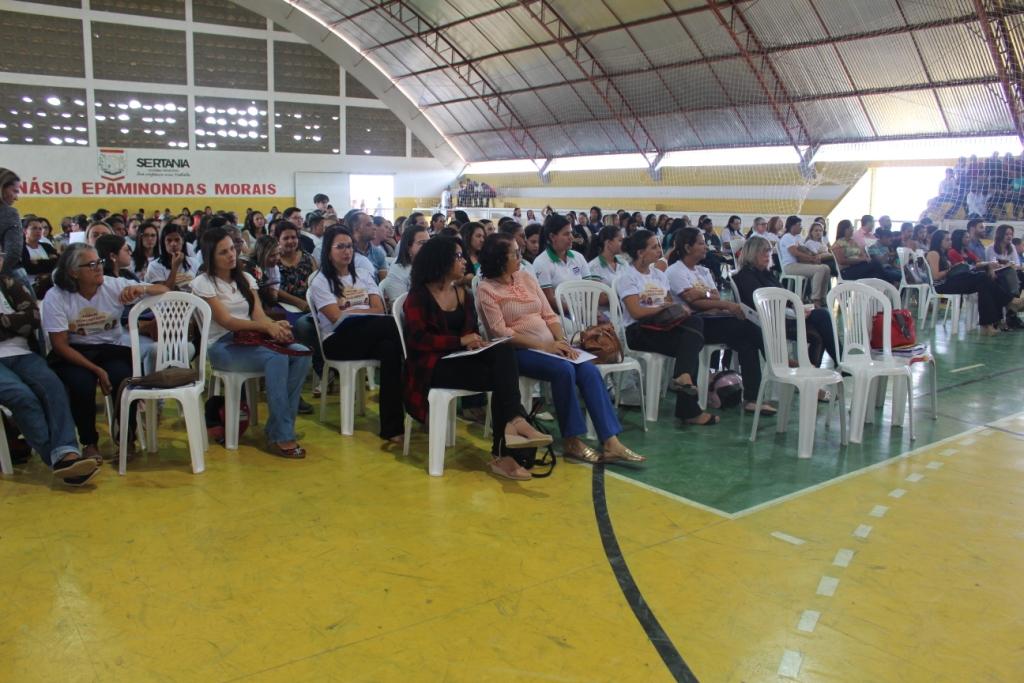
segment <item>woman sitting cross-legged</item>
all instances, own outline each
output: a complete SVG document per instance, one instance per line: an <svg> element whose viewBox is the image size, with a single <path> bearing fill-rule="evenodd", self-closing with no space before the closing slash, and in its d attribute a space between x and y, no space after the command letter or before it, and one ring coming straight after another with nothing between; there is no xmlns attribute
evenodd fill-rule
<svg viewBox="0 0 1024 683"><path fill-rule="evenodd" d="M622 318L629 347L636 350L657 353L674 358L673 378L669 386L677 394L675 416L693 425L716 425L719 421L719 417L702 411L697 400L697 391L694 381L697 375L700 351L703 347L703 321L697 316L689 315L689 308L674 302L668 277L655 266L662 257L662 247L656 236L647 230L637 230L626 242L624 246L632 261L631 265L622 267L622 273L616 283L617 293L622 303ZM659 322L664 311L678 314L673 321ZM673 235L677 240L684 230L693 228L682 228Z"/></svg>
<svg viewBox="0 0 1024 683"><path fill-rule="evenodd" d="M404 433L404 420L401 391L402 358L400 337L394 319L385 312L382 297L370 271L356 269L353 236L347 227L338 225L327 229L322 240L320 271L313 276L309 286L323 343L325 359L343 361L373 359L380 361L380 390L379 394L380 438L400 444Z"/></svg>
<svg viewBox="0 0 1024 683"><path fill-rule="evenodd" d="M901 280L901 274L898 268L884 266L873 259L864 248L853 239L854 229L852 222L844 219L837 224L837 238L832 248L832 253L844 280L855 280L869 278L877 278L885 280L897 286Z"/></svg>
<svg viewBox="0 0 1024 683"><path fill-rule="evenodd" d="M53 351L51 363L66 387L84 456L99 458L95 392L98 383L104 395L114 394L122 380L132 375L131 351L122 332L121 321L125 306L147 294L155 295L167 292L166 286L156 284L140 285L119 277L104 276L102 261L93 246L77 243L68 246L58 260L53 279L54 284L41 303L43 330L49 335ZM135 411L130 411L131 419L129 427L133 432Z"/></svg>
<svg viewBox="0 0 1024 683"><path fill-rule="evenodd" d="M781 283L771 269L772 251L771 243L767 239L754 235L746 241L739 254L737 264L739 269L733 276L733 282L739 292L740 302L754 310L753 293L761 287L781 287ZM825 351L838 366L838 358L834 343L831 317L825 309L805 310L806 334L809 359L815 367L820 367ZM786 318L786 335L788 340L795 340L797 335L795 320Z"/></svg>
<svg viewBox="0 0 1024 683"><path fill-rule="evenodd" d="M304 458L305 450L296 442L295 423L302 386L310 366L310 357L306 355L288 355L264 346L233 344L233 334L237 332L258 332L280 343L289 344L294 340L290 325L285 321L274 321L265 315L257 293L257 283L243 268L232 238L222 227L205 231L200 242L204 266L203 271L192 283L192 293L204 299L210 305L212 316L209 337L208 355L213 369L229 372L264 373L269 414L265 429L269 451L276 456L293 459Z"/></svg>
<svg viewBox="0 0 1024 683"><path fill-rule="evenodd" d="M528 377L550 382L565 455L592 463L619 460L638 462L646 459L622 445L617 436L622 429L598 369L590 363L576 364L571 361L578 354L565 339L559 322L536 280L520 271L520 252L512 237L500 233L487 236L480 257L481 272L484 278L477 289L487 329L493 337L512 337L509 341L515 348L520 373ZM588 431L577 397L577 388L581 393L603 447L603 453L599 454L579 438Z"/></svg>
<svg viewBox="0 0 1024 683"><path fill-rule="evenodd" d="M707 249L702 232L693 228L684 228L676 234L674 250L666 274L673 294L697 312L703 320L704 344L725 344L738 353L743 384L744 411L755 412L758 391L761 383L760 357L763 353L763 344L759 328L751 322L746 320L740 304L721 299L712 275L705 267L698 265L705 257ZM762 414L774 415L777 410L769 405L762 405Z"/></svg>
<svg viewBox="0 0 1024 683"><path fill-rule="evenodd" d="M442 356L455 351L480 348L486 344L477 333L477 317L471 293L458 285L467 269L462 247L453 239L437 237L424 244L413 261L410 292L404 303L407 351L404 381L406 406L410 415L422 422L428 417L427 394L432 387L492 392L491 407L493 436L491 471L508 479L527 480L532 476L514 458L503 454L503 448L543 447L551 442L551 437L536 430L523 418L518 382L519 370L514 347L507 343L497 344L475 355L449 359Z"/></svg>
<svg viewBox="0 0 1024 683"><path fill-rule="evenodd" d="M5 275L0 277L0 395L3 405L11 411L14 420L30 447L37 452L52 469L55 476L68 485L81 486L96 475L102 462L99 458L81 457L67 393L60 380L43 358L33 351L37 344L37 335L40 325L40 314L33 294L23 282Z"/></svg>

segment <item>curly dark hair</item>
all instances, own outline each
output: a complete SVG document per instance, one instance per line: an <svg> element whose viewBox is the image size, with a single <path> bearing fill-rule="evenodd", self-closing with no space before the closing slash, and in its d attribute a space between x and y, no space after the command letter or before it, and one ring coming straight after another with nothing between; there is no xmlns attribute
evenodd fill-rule
<svg viewBox="0 0 1024 683"><path fill-rule="evenodd" d="M487 236L478 257L481 276L487 278L496 278L504 274L507 268L507 261L509 250L515 246L515 241L512 236L499 232Z"/></svg>
<svg viewBox="0 0 1024 683"><path fill-rule="evenodd" d="M458 242L448 237L439 236L431 239L422 246L413 261L410 277L410 290L425 288L427 284L442 281L451 270L456 260L456 254L461 248Z"/></svg>

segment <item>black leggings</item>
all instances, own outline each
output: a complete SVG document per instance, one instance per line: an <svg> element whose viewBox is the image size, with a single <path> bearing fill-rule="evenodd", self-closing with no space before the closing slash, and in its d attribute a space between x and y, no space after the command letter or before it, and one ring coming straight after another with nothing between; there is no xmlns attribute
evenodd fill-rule
<svg viewBox="0 0 1024 683"><path fill-rule="evenodd" d="M842 275L844 280L855 280L869 278L876 278L885 280L891 284L898 285L901 279L901 274L898 269L891 267L887 267L872 260L853 264L842 269Z"/></svg>
<svg viewBox="0 0 1024 683"><path fill-rule="evenodd" d="M430 383L432 387L484 392L491 391L491 424L494 438L492 452L497 454L498 443L505 430L505 425L514 418L523 414L518 381L519 373L515 350L509 343L502 343L478 354L452 359L441 359L434 368Z"/></svg>
<svg viewBox="0 0 1024 683"><path fill-rule="evenodd" d="M935 291L941 294L961 294L978 293L979 322L982 326L997 324L1002 318L1002 310L1013 297L999 287L994 279L990 278L986 273L965 273L948 277L944 282L935 284Z"/></svg>
<svg viewBox="0 0 1024 683"><path fill-rule="evenodd" d="M402 402L401 374L403 365L400 339L394 319L390 316L384 317L375 316L355 319L343 324L337 331L323 341L324 357L331 360L351 360L374 359L380 361L380 391L379 398L381 438L387 439L404 433L404 414Z"/></svg>
<svg viewBox="0 0 1024 683"><path fill-rule="evenodd" d="M761 373L760 356L763 352L763 344L760 328L749 321L730 316L703 317L704 344L725 344L738 353L743 385L743 399L748 402L756 401L761 381Z"/></svg>
<svg viewBox="0 0 1024 683"><path fill-rule="evenodd" d="M99 435L96 429L96 390L99 379L91 370L76 364L55 357L51 367L64 384L70 400L72 416L74 420L80 441L83 446L96 445L99 439ZM72 345L72 348L106 372L115 394L122 381L132 376L132 359L130 347L111 344L96 344L94 345ZM129 435L134 434L135 418L135 411L131 410L129 418ZM118 419L119 405L115 403L112 421Z"/></svg>
<svg viewBox="0 0 1024 683"><path fill-rule="evenodd" d="M687 372L695 383L699 364L699 355L704 345L703 320L697 316L690 316L684 323L672 329L662 331L646 329L639 324L633 324L626 328L627 341L631 349L641 351L657 353L675 358L674 373L673 378ZM691 396L682 392L677 392L675 414L677 418L688 419L700 416L702 412L695 396Z"/></svg>

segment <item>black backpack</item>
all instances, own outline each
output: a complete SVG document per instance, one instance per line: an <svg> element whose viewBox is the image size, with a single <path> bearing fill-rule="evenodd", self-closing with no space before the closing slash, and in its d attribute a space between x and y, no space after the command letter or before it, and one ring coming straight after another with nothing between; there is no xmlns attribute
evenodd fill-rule
<svg viewBox="0 0 1024 683"><path fill-rule="evenodd" d="M556 457L551 444L544 448L538 459L538 447L520 448L508 448L505 444L503 435L497 445L498 452L493 454L499 457L503 455L513 457L520 466L530 471L533 478L545 478L551 476L556 464ZM525 419L536 429L545 434L550 433L540 423L536 417L539 408L539 404ZM541 472L537 471L541 467L547 467L547 471Z"/></svg>

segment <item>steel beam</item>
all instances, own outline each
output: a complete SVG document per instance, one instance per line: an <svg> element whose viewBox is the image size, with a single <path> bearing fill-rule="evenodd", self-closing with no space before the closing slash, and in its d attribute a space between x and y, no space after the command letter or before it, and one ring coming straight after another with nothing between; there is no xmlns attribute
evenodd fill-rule
<svg viewBox="0 0 1024 683"><path fill-rule="evenodd" d="M632 143L638 153L643 154L650 151L661 153L657 145L639 117L612 79L607 76L605 69L586 44L555 10L547 0L521 0L520 5L543 29L552 39L556 40L573 63L587 79Z"/></svg>
<svg viewBox="0 0 1024 683"><path fill-rule="evenodd" d="M785 132L792 146L801 154L801 145L811 145L815 142L807 130L802 118L791 100L790 95L768 55L763 55L764 47L752 29L739 7L731 8L732 21L727 20L721 9L709 0L709 6L722 27L728 32L740 54L754 75L778 122ZM745 41L736 30L735 23L740 25ZM751 43L758 55L752 55L747 45Z"/></svg>
<svg viewBox="0 0 1024 683"><path fill-rule="evenodd" d="M996 32L993 28L989 9L985 0L973 0L983 37L989 49L1002 90L1007 108L1017 136L1024 145L1024 104L1022 98L1019 68L1014 75L1011 59L1016 63L1016 58L1009 37L1005 36L1005 41L997 37ZM1003 20L1001 7L997 6L995 10L998 15L997 20ZM1015 81L1010 80L1015 76Z"/></svg>
<svg viewBox="0 0 1024 683"><path fill-rule="evenodd" d="M472 100L482 103L500 124L502 137L514 155L521 154L522 158L533 159L550 157L519 118L517 113L509 106L504 96L478 68L468 62L466 55L444 33L435 27L406 0L372 0L373 9L411 34L417 35L431 53L448 64L451 71L476 95Z"/></svg>

